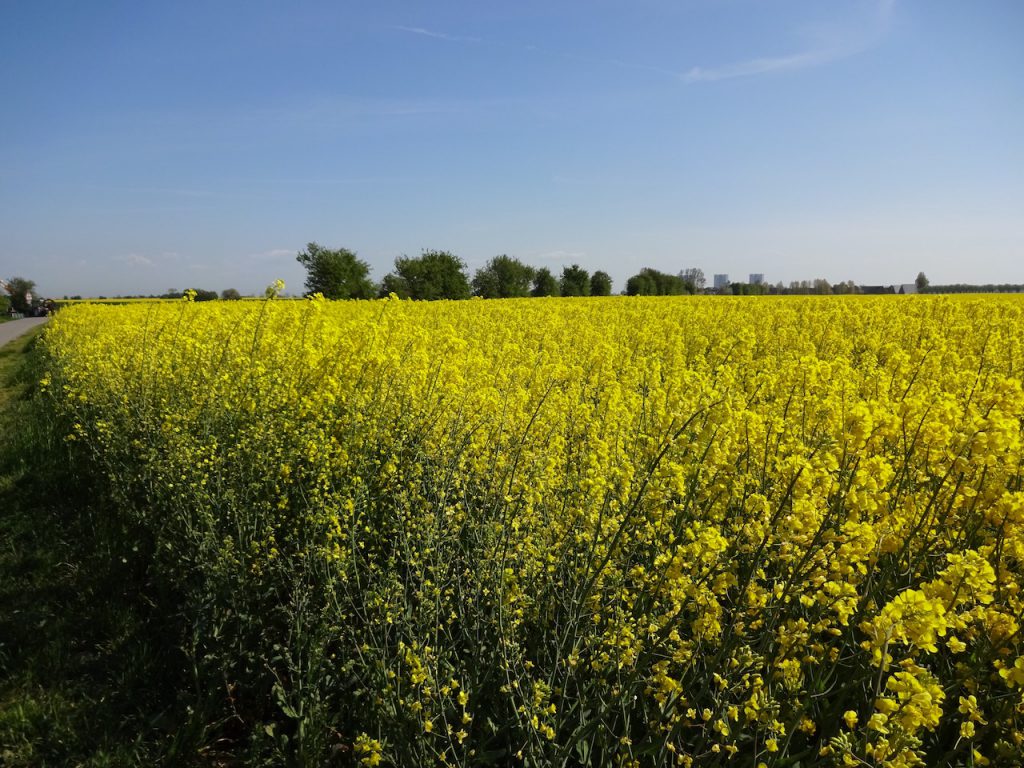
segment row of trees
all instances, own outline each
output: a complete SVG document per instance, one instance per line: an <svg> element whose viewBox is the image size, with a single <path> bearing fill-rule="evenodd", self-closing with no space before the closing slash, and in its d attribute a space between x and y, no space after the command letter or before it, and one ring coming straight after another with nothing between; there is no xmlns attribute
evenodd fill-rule
<svg viewBox="0 0 1024 768"><path fill-rule="evenodd" d="M191 292L193 296L193 301L199 302L217 300L239 300L244 297L237 289L231 288L222 290L218 296L217 291L199 288L191 288L184 290L172 288L161 294L142 294L118 295L111 297L100 295L93 298L101 300L144 299L153 299L176 300L181 299L187 293ZM63 300L82 301L84 296L76 294L70 296L64 295Z"/></svg>
<svg viewBox="0 0 1024 768"><path fill-rule="evenodd" d="M930 293L1024 293L1024 284L1005 284L984 284L980 285L968 284L953 284L929 286L925 292Z"/></svg>
<svg viewBox="0 0 1024 768"><path fill-rule="evenodd" d="M192 288L181 291L172 288L165 293L155 297L149 298L172 299L181 299L188 292L193 293L193 301L199 302L219 299L224 300L238 300L242 298L240 292L232 287L224 290L219 294L214 290L210 290L198 288Z"/></svg>
<svg viewBox="0 0 1024 768"><path fill-rule="evenodd" d="M465 263L449 251L426 250L418 257L401 256L395 260L394 270L386 275L378 286L369 278L370 266L349 249L327 249L312 241L296 258L307 270L306 290L309 294L318 293L333 299L364 299L395 294L400 297L424 300L443 299L534 297L549 296L606 296L612 293L612 278L604 271L589 272L576 264L564 268L558 278L547 268L535 268L507 255L493 257L470 278ZM706 280L702 269L691 267L671 275L648 266L627 280L624 293L633 296L685 295L705 292ZM735 295L852 294L863 292L852 280L835 284L820 278L788 283L732 283L716 292ZM927 289L928 279L920 272L916 281L919 291Z"/></svg>
<svg viewBox="0 0 1024 768"><path fill-rule="evenodd" d="M426 250L418 257L403 256L396 258L393 270L377 285L369 277L369 265L346 248L328 249L311 242L297 256L297 261L307 269L306 289L309 294L320 293L331 299L364 299L395 294L402 298L425 300L444 299L466 299L472 296L487 298L505 298L555 296L608 296L612 290L612 278L603 271L590 272L575 264L564 268L558 278L547 268L534 268L513 257L502 255L492 258L469 279L466 263L448 251Z"/></svg>
<svg viewBox="0 0 1024 768"><path fill-rule="evenodd" d="M862 287L850 280L833 284L822 278L812 280L791 281L788 285L780 281L774 284L766 283L744 283L736 282L732 283L722 292L733 295L829 295L858 294L863 292Z"/></svg>
<svg viewBox="0 0 1024 768"><path fill-rule="evenodd" d="M716 293L731 295L838 295L863 293L865 289L851 280L833 284L822 278L811 280L792 281L787 285L780 281L774 284L761 282L755 283L733 282L724 287L715 289ZM628 280L625 293L629 295L678 295L704 292L706 283L703 271L698 268L687 268L674 275L663 273L651 268L645 268ZM918 292L964 292L968 290L1005 291L1014 291L1018 286L944 286L930 289L927 277L921 271L915 281Z"/></svg>

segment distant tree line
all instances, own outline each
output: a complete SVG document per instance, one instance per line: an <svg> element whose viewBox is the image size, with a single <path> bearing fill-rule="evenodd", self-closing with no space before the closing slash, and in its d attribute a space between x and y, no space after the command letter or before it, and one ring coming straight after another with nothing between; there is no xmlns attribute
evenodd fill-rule
<svg viewBox="0 0 1024 768"><path fill-rule="evenodd" d="M827 280L819 278L812 281L793 281L786 285L781 282L774 285L766 284L731 283L727 289L721 292L737 295L754 295L817 294L821 295L858 294L895 294L904 293L910 286L896 285L859 285L850 280L831 285ZM931 285L925 273L919 272L913 285L918 293L942 294L947 293L1024 293L1024 284L985 284L981 285L967 284Z"/></svg>
<svg viewBox="0 0 1024 768"><path fill-rule="evenodd" d="M823 278L819 278L812 280L805 280L793 281L787 284L780 281L774 284L770 283L756 283L732 282L723 288L711 289L711 292L726 295L833 295L856 294L866 292L866 288L850 280L833 284Z"/></svg>
<svg viewBox="0 0 1024 768"><path fill-rule="evenodd" d="M171 289L166 293L156 297L162 299L180 299L184 297L186 293L191 292L193 296L193 301L199 302L216 300L220 297L216 291L198 288L191 288L181 291Z"/></svg>
<svg viewBox="0 0 1024 768"><path fill-rule="evenodd" d="M787 285L780 282L773 284L761 284L748 286L752 288L761 288L760 294L768 295L808 295L855 294L862 293L864 289L851 280L833 284L823 278L817 278L813 280L792 281ZM742 288L739 293L743 293Z"/></svg>
<svg viewBox="0 0 1024 768"><path fill-rule="evenodd" d="M385 276L379 285L374 285L369 276L370 266L349 249L328 249L311 242L296 258L307 270L306 295L321 294L328 299L343 299L383 297L393 294L401 298L421 300L449 299L538 297L549 296L606 296L612 293L611 275L599 270L592 274L577 264L565 267L558 278L547 267L535 268L507 255L494 256L470 278L464 260L448 251L424 250L419 257L401 256L395 259L394 269Z"/></svg>
<svg viewBox="0 0 1024 768"><path fill-rule="evenodd" d="M401 298L419 300L484 298L565 297L610 296L613 289L612 277L601 269L592 273L577 264L565 265L558 276L546 267L533 267L514 257L502 254L492 258L470 276L465 261L449 251L425 249L418 257L402 256L395 259L393 269L378 284L370 279L370 265L347 248L328 249L312 241L295 257L306 269L305 295L320 294L329 299L369 299L393 294ZM673 275L648 266L628 278L622 293L631 296L663 296L711 293L723 295L821 295L902 293L904 287L887 285L869 286L857 284L850 280L833 284L823 278L795 281L785 284L732 282L720 288L707 287L704 271L691 266ZM915 280L916 291L923 293L1024 293L1024 284L931 285L922 271ZM160 295L115 297L119 299L139 298L180 299L190 290L195 301L236 300L243 298L237 289L229 288L220 292L199 288L184 290L171 289ZM25 297L35 285L30 281L13 277L7 284L10 306L24 312Z"/></svg>
<svg viewBox="0 0 1024 768"><path fill-rule="evenodd" d="M558 277L547 267L536 268L508 255L495 256L470 277L465 262L449 251L425 250L417 257L401 256L395 259L394 268L376 285L370 278L370 266L347 248L329 249L312 242L296 258L307 270L306 295L318 293L332 299L384 297L393 294L403 298L423 300L442 299L539 297L550 296L606 296L612 293L612 278L604 271L589 272L577 263L564 267ZM623 293L632 296L657 296L711 293L730 295L830 295L903 292L899 286L861 286L850 280L833 284L824 278L776 283L755 283L733 282L719 288L707 288L704 271L691 266L673 275L650 267L645 267L627 280ZM1022 286L936 286L930 288L923 271L915 281L918 292L1020 291Z"/></svg>
<svg viewBox="0 0 1024 768"><path fill-rule="evenodd" d="M981 285L965 284L948 284L946 285L929 285L924 292L933 294L946 293L952 294L957 293L1020 293L1024 292L1024 284L985 284Z"/></svg>
<svg viewBox="0 0 1024 768"><path fill-rule="evenodd" d="M232 288L224 289L219 294L213 290L198 288L192 288L181 290L172 288L162 294L147 294L117 295L113 296L101 295L87 298L107 301L144 299L181 300L187 293L191 292L194 301L230 300L238 300L244 297L237 289ZM63 295L63 301L83 301L83 295Z"/></svg>

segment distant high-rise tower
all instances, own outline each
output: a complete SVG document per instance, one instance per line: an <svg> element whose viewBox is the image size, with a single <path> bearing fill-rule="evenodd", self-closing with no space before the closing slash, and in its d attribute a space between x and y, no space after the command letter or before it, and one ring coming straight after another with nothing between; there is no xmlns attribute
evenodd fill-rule
<svg viewBox="0 0 1024 768"><path fill-rule="evenodd" d="M764 273L749 273L749 284L754 285L759 285L764 284Z"/></svg>
<svg viewBox="0 0 1024 768"><path fill-rule="evenodd" d="M719 289L724 288L729 286L729 278L728 274L714 274L713 279L713 285L715 289Z"/></svg>

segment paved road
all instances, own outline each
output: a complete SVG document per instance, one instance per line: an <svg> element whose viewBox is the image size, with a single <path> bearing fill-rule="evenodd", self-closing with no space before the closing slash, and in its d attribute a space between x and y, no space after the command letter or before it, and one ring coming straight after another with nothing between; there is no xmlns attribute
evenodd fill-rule
<svg viewBox="0 0 1024 768"><path fill-rule="evenodd" d="M26 318L0 323L0 348L9 342L18 337L32 328L46 322L47 318Z"/></svg>

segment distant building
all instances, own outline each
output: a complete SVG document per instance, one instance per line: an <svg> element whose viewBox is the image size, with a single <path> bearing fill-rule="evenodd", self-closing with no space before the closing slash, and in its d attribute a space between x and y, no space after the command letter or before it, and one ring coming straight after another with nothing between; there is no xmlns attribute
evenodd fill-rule
<svg viewBox="0 0 1024 768"><path fill-rule="evenodd" d="M910 283L908 284L901 284L896 291L896 293L901 294L917 294L918 290L916 284L917 283Z"/></svg>
<svg viewBox="0 0 1024 768"><path fill-rule="evenodd" d="M713 279L713 286L716 290L728 287L730 285L728 274L714 274Z"/></svg>
<svg viewBox="0 0 1024 768"><path fill-rule="evenodd" d="M748 282L752 285L762 285L765 281L763 273L750 273Z"/></svg>

